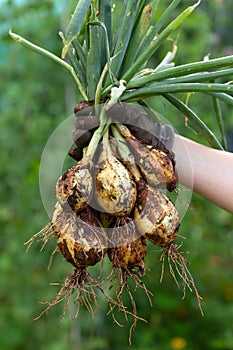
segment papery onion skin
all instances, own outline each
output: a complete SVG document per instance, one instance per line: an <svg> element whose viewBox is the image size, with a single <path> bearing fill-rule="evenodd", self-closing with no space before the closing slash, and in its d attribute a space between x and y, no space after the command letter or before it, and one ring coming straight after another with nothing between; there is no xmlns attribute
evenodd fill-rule
<svg viewBox="0 0 233 350"><path fill-rule="evenodd" d="M140 274L143 275L145 267L145 263L144 261L146 254L147 248L146 241L145 237L141 236L137 230L134 221L128 217L116 219L116 223L113 229L109 230L108 237L109 235L109 243L110 245L107 252L110 260L112 264L113 268L120 268L126 270L131 270L134 268L138 268Z"/></svg>
<svg viewBox="0 0 233 350"><path fill-rule="evenodd" d="M173 191L176 187L176 180L177 182L175 171L175 161L173 153L166 149L166 147L161 145L161 148L156 148L150 145L146 145L139 141L130 131L126 126L122 124L117 125L119 131L125 138L129 143L130 147L135 158L137 164L146 182L151 186L157 188L166 188L170 191Z"/></svg>
<svg viewBox="0 0 233 350"><path fill-rule="evenodd" d="M111 160L107 159L99 164L99 168L95 177L96 197L97 202L101 209L110 214L116 216L124 216L130 213L135 205L137 193L135 184L133 180L131 175L124 165L115 157L111 157Z"/></svg>
<svg viewBox="0 0 233 350"><path fill-rule="evenodd" d="M56 184L55 190L56 196L58 200L62 205L68 203L73 211L76 213L87 207L87 202L90 200L93 193L93 182L91 173L90 168L90 162L84 157L78 164L70 168L61 175Z"/></svg>
<svg viewBox="0 0 233 350"><path fill-rule="evenodd" d="M137 239L131 242L131 241L126 242L120 246L114 247L108 249L108 256L114 268L128 269L130 270L134 268L139 268L140 274L143 275L145 268L145 264L144 259L146 255L146 239L143 237L141 237Z"/></svg>
<svg viewBox="0 0 233 350"><path fill-rule="evenodd" d="M166 188L170 191L174 190L176 186L176 178L174 166L174 162L167 153L162 150L154 148L150 146L141 144L138 140L138 143L134 137L131 141L131 145L134 144L133 153L135 157L137 163L140 168L140 170L144 177L147 182L152 186L158 188Z"/></svg>
<svg viewBox="0 0 233 350"><path fill-rule="evenodd" d="M93 210L88 207L81 212L78 216L68 207L64 208L57 202L51 220L52 229L57 237L57 243L60 250L65 259L75 267L78 268L85 268L94 265L104 258L106 251L107 241L105 232L101 226Z"/></svg>
<svg viewBox="0 0 233 350"><path fill-rule="evenodd" d="M178 231L180 223L179 218L178 212L176 208L173 204L171 200L163 193L157 190L150 187L146 187L148 188L143 189L138 197L138 200L136 205L134 211L135 224L139 232L147 239L158 246L165 247L169 246L174 240Z"/></svg>

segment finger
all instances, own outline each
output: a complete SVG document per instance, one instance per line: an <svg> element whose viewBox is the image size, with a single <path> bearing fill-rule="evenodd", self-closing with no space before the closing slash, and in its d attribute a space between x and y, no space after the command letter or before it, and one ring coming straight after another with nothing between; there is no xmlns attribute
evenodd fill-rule
<svg viewBox="0 0 233 350"><path fill-rule="evenodd" d="M87 110L88 107L92 106L94 101L89 101L83 100L79 102L74 108L74 112L75 114L81 111L82 110ZM91 107L92 109L94 108L92 107Z"/></svg>
<svg viewBox="0 0 233 350"><path fill-rule="evenodd" d="M90 130L95 128L99 126L99 121L98 117L94 115L86 116L80 115L76 115L75 118L74 123L75 129Z"/></svg>
<svg viewBox="0 0 233 350"><path fill-rule="evenodd" d="M127 126L133 135L139 140L143 143L157 147L157 146L159 142L158 138L154 135L153 131L151 132L137 126L131 125L127 125Z"/></svg>
<svg viewBox="0 0 233 350"><path fill-rule="evenodd" d="M86 147L89 143L91 139L93 133L91 131L76 129L73 132L72 136L73 140L77 146L82 147Z"/></svg>
<svg viewBox="0 0 233 350"><path fill-rule="evenodd" d="M141 117L139 111L138 111L130 106L126 103L122 102L124 103L117 103L112 106L108 111L108 114L113 122L119 122L123 124L132 124L137 125L140 118Z"/></svg>
<svg viewBox="0 0 233 350"><path fill-rule="evenodd" d="M68 152L69 156L76 160L77 161L81 160L83 156L83 149L80 147L74 147L76 148L71 148Z"/></svg>

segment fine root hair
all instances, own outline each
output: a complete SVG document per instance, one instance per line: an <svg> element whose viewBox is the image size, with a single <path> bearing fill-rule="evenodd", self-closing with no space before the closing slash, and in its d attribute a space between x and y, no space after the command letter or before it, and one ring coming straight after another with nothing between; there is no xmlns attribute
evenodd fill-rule
<svg viewBox="0 0 233 350"><path fill-rule="evenodd" d="M164 274L165 257L167 257L170 272L176 283L179 289L180 286L176 276L180 277L183 283L183 300L186 295L186 289L188 288L191 292L194 291L196 296L199 308L202 316L204 316L204 313L201 304L202 297L200 295L195 284L195 282L187 266L191 264L184 256L184 252L180 252L179 250L183 244L178 245L173 243L168 246L169 247L164 248L162 254L160 258L160 262L162 263L162 270L160 280L162 282Z"/></svg>
<svg viewBox="0 0 233 350"><path fill-rule="evenodd" d="M139 320L147 322L144 318L139 317L137 314L137 306L133 295L135 291L139 288L143 289L146 295L151 306L153 306L151 298L153 294L150 292L142 280L135 271L131 269L113 268L108 277L107 280L110 281L110 285L109 289L113 288L116 283L115 290L116 299L117 305L110 305L110 309L109 313L111 313L113 318L114 322L118 324L118 326L123 327L123 326L116 318L114 311L115 307L118 306L118 311L123 311L126 322L129 322L129 316L132 316L133 321L130 327L129 334L129 344L132 345L132 332L135 330L138 319ZM130 300L130 310L128 310L124 303L123 296L125 290ZM133 280L135 284L133 288L129 286L128 279L130 278Z"/></svg>

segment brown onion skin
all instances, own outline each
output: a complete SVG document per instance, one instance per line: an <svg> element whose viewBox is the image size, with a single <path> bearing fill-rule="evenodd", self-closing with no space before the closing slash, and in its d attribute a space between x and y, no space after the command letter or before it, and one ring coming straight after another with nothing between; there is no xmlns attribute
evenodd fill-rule
<svg viewBox="0 0 233 350"><path fill-rule="evenodd" d="M173 153L167 150L165 146L155 147L143 143L138 140L130 131L125 125L119 124L118 127L119 131L125 138L128 142L137 164L146 182L151 186L155 188L166 188L170 191L172 191L176 188L176 184L175 161Z"/></svg>
<svg viewBox="0 0 233 350"><path fill-rule="evenodd" d="M87 202L91 199L93 192L93 183L92 176L90 168L92 163L86 158L84 158L74 166L70 168L61 175L56 184L55 191L57 199L61 204L69 204L72 210L77 213L87 207Z"/></svg>
<svg viewBox="0 0 233 350"><path fill-rule="evenodd" d="M126 242L126 243L121 245L121 246L110 248L108 250L108 256L114 268L120 268L126 270L131 270L134 268L139 268L139 271L141 275L143 275L145 268L145 264L144 259L146 255L146 251L147 247L146 244L146 240L143 236L131 242Z"/></svg>
<svg viewBox="0 0 233 350"><path fill-rule="evenodd" d="M134 221L128 217L124 217L126 218L117 219L115 224L113 228L108 231L109 243L108 256L112 264L113 268L120 268L126 270L131 270L134 268L138 268L141 275L143 275L145 267L144 259L145 259L147 248L146 241L145 237L141 236L137 230Z"/></svg>
<svg viewBox="0 0 233 350"><path fill-rule="evenodd" d="M176 208L173 204L171 200L163 193L157 190L147 186L139 194L137 203L135 207L134 212L135 224L139 232L147 239L158 246L165 247L169 246L174 240L178 231L180 223L178 213Z"/></svg>
<svg viewBox="0 0 233 350"><path fill-rule="evenodd" d="M137 193L136 189L136 185L130 173L124 165L115 157L112 154L111 157L107 158L100 159L98 165L98 169L95 176L95 198L98 204L103 211L112 215L117 216L124 216L129 214L132 210L135 204L136 200Z"/></svg>
<svg viewBox="0 0 233 350"><path fill-rule="evenodd" d="M58 202L53 213L51 220L52 229L57 237L57 243L60 250L65 259L75 267L79 269L94 265L104 258L103 257L106 253L106 248L107 242L105 233L98 220L94 211L89 207L83 210L78 216L68 208L64 208Z"/></svg>
<svg viewBox="0 0 233 350"><path fill-rule="evenodd" d="M176 182L177 182L174 165L174 160L170 158L169 154L162 150L154 148L151 146L141 144L136 138L132 137L132 138L129 142L133 147L132 149L138 166L146 181L152 186L156 188L166 188L170 191L173 191L176 187Z"/></svg>

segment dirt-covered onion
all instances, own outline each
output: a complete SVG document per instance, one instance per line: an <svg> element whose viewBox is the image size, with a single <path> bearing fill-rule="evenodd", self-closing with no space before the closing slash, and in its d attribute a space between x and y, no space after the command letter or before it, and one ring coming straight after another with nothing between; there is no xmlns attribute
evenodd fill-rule
<svg viewBox="0 0 233 350"><path fill-rule="evenodd" d="M70 168L61 175L56 184L55 190L56 196L59 202L63 205L67 203L69 204L72 210L76 213L83 209L87 207L87 204L91 197L93 193L93 182L91 172L91 167L92 163L86 156L74 166Z"/></svg>
<svg viewBox="0 0 233 350"><path fill-rule="evenodd" d="M110 232L109 239L111 246L108 250L108 256L112 264L112 270L108 278L112 283L117 282L115 293L116 293L116 299L121 307L125 314L126 320L128 320L128 317L123 295L125 290L131 302L132 313L130 313L133 318L132 324L130 328L129 342L131 343L132 332L135 328L138 319L144 320L137 316L137 306L134 298L134 294L137 288L142 288L146 294L146 295L152 307L151 296L151 292L149 291L141 278L143 276L145 268L145 264L144 260L146 255L147 246L146 243L146 239L137 232L135 225L132 219L125 217L123 218L117 218L115 227ZM135 282L134 293L132 293L128 280L130 279Z"/></svg>
<svg viewBox="0 0 233 350"><path fill-rule="evenodd" d="M177 232L179 228L179 217L178 212L176 208L173 204L171 200L163 193L149 186L145 186L141 191L138 196L137 202L134 211L135 223L139 232L152 242L162 247L166 247L174 241Z"/></svg>
<svg viewBox="0 0 233 350"><path fill-rule="evenodd" d="M57 243L61 252L67 261L77 268L85 268L94 265L102 260L106 252L107 241L105 232L97 218L94 210L88 207L81 211L78 216L71 210L69 206L63 207L57 202L51 220L52 229L57 238Z"/></svg>
<svg viewBox="0 0 233 350"><path fill-rule="evenodd" d="M127 222L125 218L125 224L116 226L115 228L111 230L111 234L108 240L111 242L111 246L108 250L108 256L114 268L120 268L124 270L130 270L130 271L134 268L138 268L139 274L143 276L145 267L144 259L146 255L146 242L145 238L136 233L136 229L134 224L132 220Z"/></svg>
<svg viewBox="0 0 233 350"><path fill-rule="evenodd" d="M117 124L119 130L129 143L135 158L136 162L139 167L142 174L147 182L152 186L156 188L166 188L170 191L174 190L176 186L175 164L174 159L172 153L165 149L158 149L151 146L142 144L139 140L134 137L126 126L121 124Z"/></svg>
<svg viewBox="0 0 233 350"><path fill-rule="evenodd" d="M121 306L108 295L102 287L102 282L100 282L87 271L88 267L95 265L104 258L107 248L107 241L106 234L99 221L94 210L88 206L77 215L74 212L69 205L62 205L57 201L51 219L50 223L27 243L31 244L37 238L41 237L44 243L43 248L52 235L57 237L57 242L59 249L66 260L75 267L74 272L68 275L52 302L46 303L48 305L35 320L39 319L43 314L48 312L50 308L54 306L63 300L65 300L63 315L67 312L71 297L75 292L76 294L74 301L77 305L77 310L73 318L78 316L80 307L84 304L93 317L98 307L97 298L97 294L101 293L108 302L111 310L116 306L121 310Z"/></svg>
<svg viewBox="0 0 233 350"><path fill-rule="evenodd" d="M137 193L135 184L130 173L124 165L116 158L111 149L110 143L108 139L108 133L106 132L104 137L103 144L103 149L100 155L98 162L97 169L95 177L95 198L100 208L104 211L112 215L117 216L125 216L131 212L135 204Z"/></svg>
<svg viewBox="0 0 233 350"><path fill-rule="evenodd" d="M174 241L178 231L180 223L177 209L169 198L163 193L146 185L139 193L137 203L134 210L135 224L142 235L151 242L163 248L161 257L162 267L161 282L163 278L165 257L167 257L170 271L178 287L179 285L176 274L180 277L183 283L183 291L185 297L186 288L195 292L201 314L203 315L203 311L201 305L201 301L202 299L197 289L193 278L188 268L189 262L179 250L180 247Z"/></svg>

